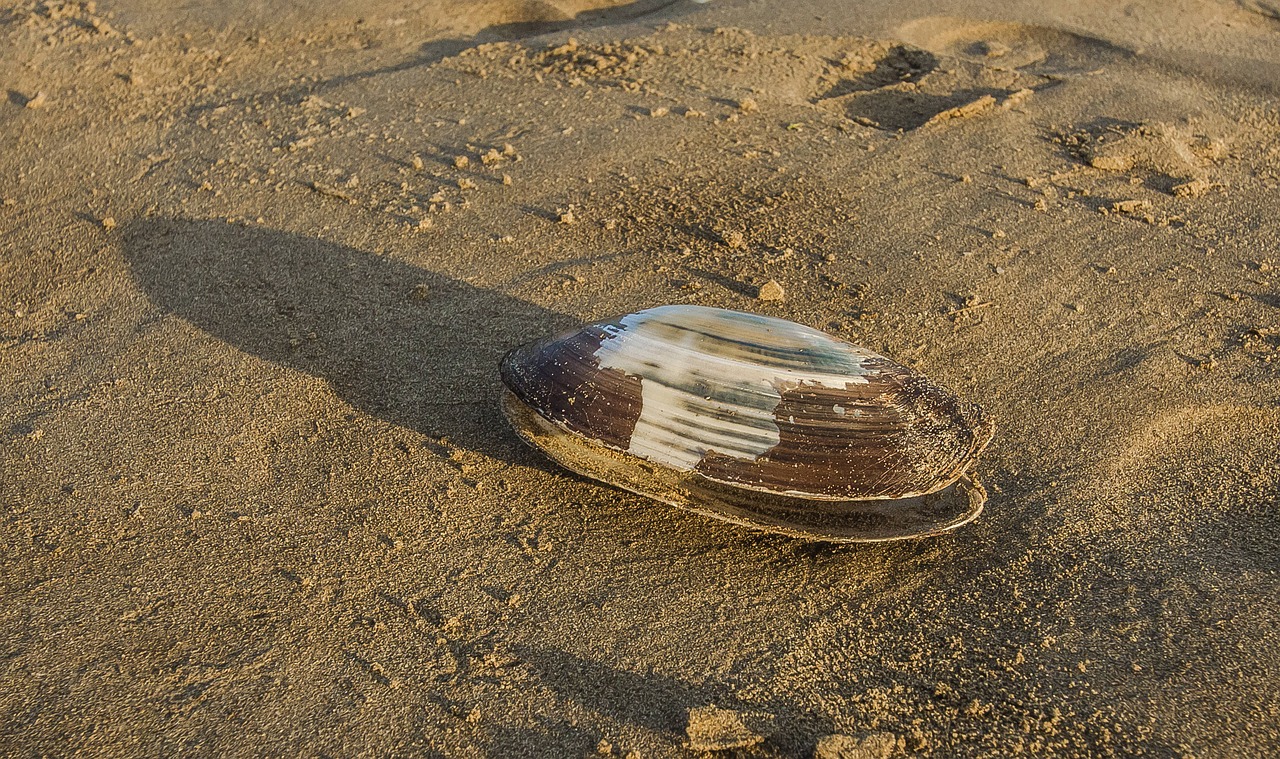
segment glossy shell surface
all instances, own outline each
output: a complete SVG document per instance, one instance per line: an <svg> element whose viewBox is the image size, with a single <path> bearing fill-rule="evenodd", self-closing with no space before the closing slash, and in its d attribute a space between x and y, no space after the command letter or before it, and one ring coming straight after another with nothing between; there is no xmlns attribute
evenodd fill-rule
<svg viewBox="0 0 1280 759"><path fill-rule="evenodd" d="M979 409L890 359L803 325L760 315L695 306L665 306L595 323L512 350L503 358L504 411L521 437L565 466L595 479L708 515L777 532L841 541L884 540L942 532L973 519L982 508L986 492L964 474L991 438L993 429Z"/></svg>

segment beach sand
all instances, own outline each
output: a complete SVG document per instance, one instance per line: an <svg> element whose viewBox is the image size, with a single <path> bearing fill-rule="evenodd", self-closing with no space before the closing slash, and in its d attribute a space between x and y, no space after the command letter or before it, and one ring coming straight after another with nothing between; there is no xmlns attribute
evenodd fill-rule
<svg viewBox="0 0 1280 759"><path fill-rule="evenodd" d="M1266 756L1280 752L1280 9L1275 0L1032 3L1009 0L484 1L177 4L152 0L0 4L0 753L17 755L676 756L722 748L746 756ZM571 476L520 443L499 414L497 360L511 346L577 323L671 302L758 311L823 329L917 368L994 416L998 434L976 469L992 496L978 521L942 538L831 547L716 522ZM756 297L770 279L786 297Z"/></svg>

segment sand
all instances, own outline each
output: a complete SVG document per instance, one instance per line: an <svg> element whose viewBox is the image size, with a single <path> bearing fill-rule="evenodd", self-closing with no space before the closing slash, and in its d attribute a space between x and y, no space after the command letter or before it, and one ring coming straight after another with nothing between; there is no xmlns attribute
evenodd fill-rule
<svg viewBox="0 0 1280 759"><path fill-rule="evenodd" d="M739 756L1261 756L1280 753L1280 113L1280 13L1274 0L1032 3L1013 0L569 2L175 3L107 0L0 5L0 707L0 753L16 755L678 756L732 745ZM992 496L980 520L943 538L840 548L750 531L643 500L564 473L518 442L499 415L497 360L511 346L576 323L670 302L754 310L822 328L917 368L994 415L999 432L977 468Z"/></svg>

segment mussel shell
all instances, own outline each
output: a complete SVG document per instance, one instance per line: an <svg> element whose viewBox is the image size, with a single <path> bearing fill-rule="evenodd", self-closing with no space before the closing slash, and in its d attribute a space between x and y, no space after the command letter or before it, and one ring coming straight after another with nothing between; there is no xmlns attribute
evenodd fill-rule
<svg viewBox="0 0 1280 759"><path fill-rule="evenodd" d="M939 532L967 522L980 512L986 493L962 475L990 440L994 429L978 409L896 362L813 329L781 319L697 306L666 306L595 323L515 349L505 356L500 369L508 391L502 406L514 428L527 441L570 469L613 485L709 515L770 530L837 540L882 540Z"/></svg>

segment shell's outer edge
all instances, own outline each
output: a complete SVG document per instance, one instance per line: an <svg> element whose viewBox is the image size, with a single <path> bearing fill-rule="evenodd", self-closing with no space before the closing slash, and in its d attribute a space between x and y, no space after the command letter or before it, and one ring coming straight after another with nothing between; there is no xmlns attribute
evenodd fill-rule
<svg viewBox="0 0 1280 759"><path fill-rule="evenodd" d="M586 438L546 418L507 389L500 403L504 413L522 440L570 471L618 488L709 517L755 529L813 540L838 543L877 542L927 537L949 532L975 519L983 509L987 493L975 478L962 477L938 494L894 500L874 499L818 501L749 490L712 481L695 472L677 470L640 459Z"/></svg>
<svg viewBox="0 0 1280 759"><path fill-rule="evenodd" d="M965 403L915 371L826 333L773 317L694 306L666 306L594 323L511 350L501 362L503 382L526 404L557 425L613 449L675 470L699 472L703 477L733 487L826 500L892 500L927 495L953 485L991 440L995 428L976 405Z"/></svg>

